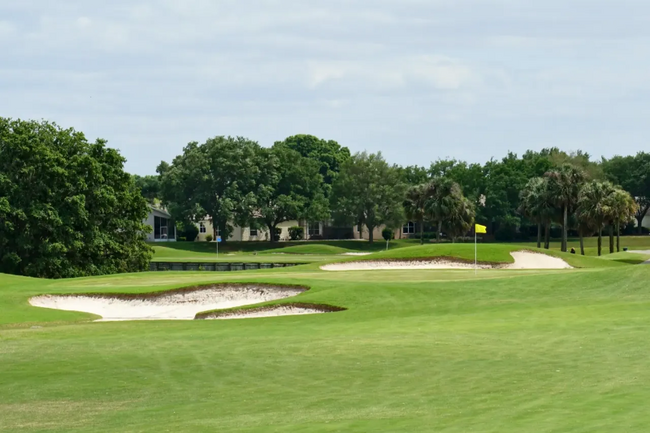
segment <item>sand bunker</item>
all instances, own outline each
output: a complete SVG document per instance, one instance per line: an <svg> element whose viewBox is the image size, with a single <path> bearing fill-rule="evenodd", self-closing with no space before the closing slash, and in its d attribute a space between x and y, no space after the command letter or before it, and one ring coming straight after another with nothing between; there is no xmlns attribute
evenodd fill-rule
<svg viewBox="0 0 650 433"><path fill-rule="evenodd" d="M48 295L38 296L30 299L30 304L38 307L91 313L102 317L101 321L146 320L193 320L198 313L212 310L225 309L271 301L296 296L308 289L303 287L239 284L222 284L148 294L130 295L116 294L68 295Z"/></svg>
<svg viewBox="0 0 650 433"><path fill-rule="evenodd" d="M321 314L339 311L343 311L343 308L325 305L303 304L288 304L284 305L280 305L238 310L234 311L214 312L198 315L196 319L219 320L269 317L314 314Z"/></svg>
<svg viewBox="0 0 650 433"><path fill-rule="evenodd" d="M332 271L375 270L405 270L410 269L415 270L438 269L474 269L474 263L459 261L455 261L448 258L438 258L440 259L416 260L370 261L337 263L321 266L321 270ZM562 259L550 256L545 254L523 251L510 253L514 260L514 264L492 264L478 263L478 269L568 269L572 267Z"/></svg>
<svg viewBox="0 0 650 433"><path fill-rule="evenodd" d="M370 255L373 253L363 252L347 252L340 255L349 256L365 256Z"/></svg>

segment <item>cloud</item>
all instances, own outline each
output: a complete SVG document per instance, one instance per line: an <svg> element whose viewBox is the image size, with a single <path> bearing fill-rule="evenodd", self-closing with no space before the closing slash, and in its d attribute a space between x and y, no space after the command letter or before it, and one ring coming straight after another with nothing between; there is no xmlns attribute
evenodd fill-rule
<svg viewBox="0 0 650 433"><path fill-rule="evenodd" d="M171 160L187 142L221 134L250 136L265 145L294 133L311 133L338 140L354 150L382 151L395 162L406 164L423 163L446 155L475 161L546 143L583 143L593 155L607 154L623 130L633 151L649 129L645 124L647 84L650 5L633 0L519 2L515 0L356 0L282 0L219 0L114 0L71 0L54 4L45 0L0 2L0 44L4 47L0 70L0 116L46 118L85 131L89 137L105 137L129 159L128 168L137 173L152 173L160 159Z"/></svg>

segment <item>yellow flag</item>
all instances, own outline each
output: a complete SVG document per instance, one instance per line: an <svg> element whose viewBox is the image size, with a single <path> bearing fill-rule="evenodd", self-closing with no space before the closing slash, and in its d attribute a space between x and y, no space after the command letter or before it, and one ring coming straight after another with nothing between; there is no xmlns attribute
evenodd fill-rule
<svg viewBox="0 0 650 433"><path fill-rule="evenodd" d="M479 224L475 224L475 233L480 234L487 234L487 227Z"/></svg>

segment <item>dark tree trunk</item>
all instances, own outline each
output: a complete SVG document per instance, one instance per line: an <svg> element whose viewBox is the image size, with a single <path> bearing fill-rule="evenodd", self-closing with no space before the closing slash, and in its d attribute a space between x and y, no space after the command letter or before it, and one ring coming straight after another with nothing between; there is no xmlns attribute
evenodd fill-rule
<svg viewBox="0 0 650 433"><path fill-rule="evenodd" d="M541 247L542 229L542 225L543 224L539 223L537 225L537 248L540 249Z"/></svg>
<svg viewBox="0 0 650 433"><path fill-rule="evenodd" d="M367 228L369 232L369 243L374 243L374 227L368 226L367 227Z"/></svg>
<svg viewBox="0 0 650 433"><path fill-rule="evenodd" d="M584 243L584 238L583 231L581 230L579 230L580 241L580 245L581 255L585 256Z"/></svg>
<svg viewBox="0 0 650 433"><path fill-rule="evenodd" d="M276 242L275 237L275 230L277 226L276 224L272 223L267 223L267 227L269 228L270 236L270 243L272 244Z"/></svg>
<svg viewBox="0 0 650 433"><path fill-rule="evenodd" d="M616 224L616 252L620 252L620 224L618 221Z"/></svg>
<svg viewBox="0 0 650 433"><path fill-rule="evenodd" d="M545 243L544 248L548 250L549 248L550 250L550 230L551 224L549 223L548 222L545 226Z"/></svg>
<svg viewBox="0 0 650 433"><path fill-rule="evenodd" d="M422 246L424 243L423 235L424 231L424 221L423 218L420 222L420 242Z"/></svg>
<svg viewBox="0 0 650 433"><path fill-rule="evenodd" d="M562 240L561 251L566 252L567 252L567 247L568 229L567 231L568 225L568 207L569 206L565 205L563 211L563 221Z"/></svg>
<svg viewBox="0 0 650 433"><path fill-rule="evenodd" d="M440 243L440 235L442 227L442 221L438 221L437 227L436 238L437 243Z"/></svg>
<svg viewBox="0 0 650 433"><path fill-rule="evenodd" d="M602 227L600 227L598 233L598 241L597 246L598 252L598 256L601 256L602 254Z"/></svg>
<svg viewBox="0 0 650 433"><path fill-rule="evenodd" d="M610 254L614 253L614 228L613 224L610 224L609 227L609 248Z"/></svg>
<svg viewBox="0 0 650 433"><path fill-rule="evenodd" d="M640 216L639 218L637 215L636 220L637 218L638 228L638 234L641 235L643 234L643 229L642 224L644 217L645 216Z"/></svg>

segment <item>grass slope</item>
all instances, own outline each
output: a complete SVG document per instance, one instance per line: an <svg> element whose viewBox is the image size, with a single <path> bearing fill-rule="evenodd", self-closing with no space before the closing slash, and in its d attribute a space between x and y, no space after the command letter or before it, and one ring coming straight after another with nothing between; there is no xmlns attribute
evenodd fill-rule
<svg viewBox="0 0 650 433"><path fill-rule="evenodd" d="M509 253L524 250L546 254L563 259L573 267L580 268L614 267L625 265L619 261L606 261L595 257L583 256L551 250L546 250L514 244L478 244L477 249L478 261L484 263L511 263L515 261ZM343 258L335 261L339 262L375 260L398 260L423 259L441 257L454 258L466 261L473 262L475 254L474 244L432 244L420 246L413 246L375 253L370 256Z"/></svg>
<svg viewBox="0 0 650 433"><path fill-rule="evenodd" d="M646 404L650 396L648 324L650 305L650 267L620 264L616 267L560 271L483 271L476 278L471 271L388 271L328 273L304 267L244 273L149 273L51 281L0 275L0 432L64 431L69 432L341 432L595 432L645 431L650 419ZM103 292L142 293L204 283L231 281L309 285L311 291L282 302L319 303L347 307L348 311L319 315L221 321L88 323L89 315L29 307L26 300L34 294ZM506 247L490 251L488 257L507 258ZM387 254L422 254L416 248ZM604 267L610 262L592 258Z"/></svg>
<svg viewBox="0 0 650 433"><path fill-rule="evenodd" d="M385 243L379 242L371 244L365 241L310 241L305 242L280 242L272 244L267 242L231 242L219 245L219 257L216 256L216 243L197 242L155 243L151 245L154 250L153 261L199 262L203 261L218 262L282 262L286 263L307 262L314 262L326 260L331 256L348 252L373 252L385 250ZM413 241L403 240L393 242L391 248L400 248L414 245Z"/></svg>

